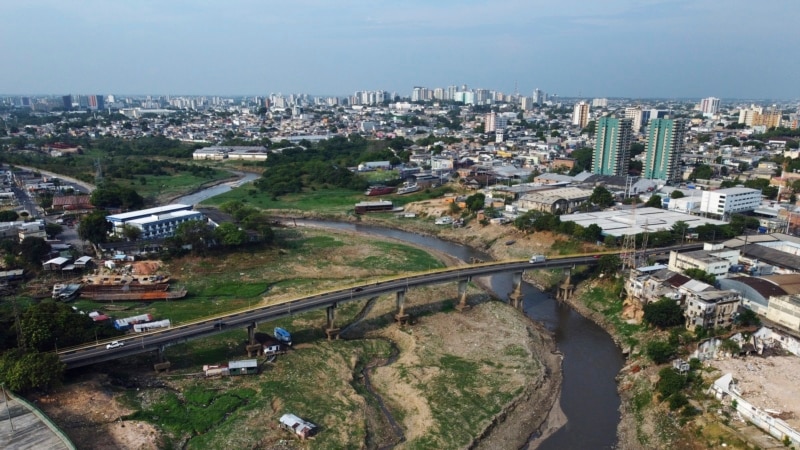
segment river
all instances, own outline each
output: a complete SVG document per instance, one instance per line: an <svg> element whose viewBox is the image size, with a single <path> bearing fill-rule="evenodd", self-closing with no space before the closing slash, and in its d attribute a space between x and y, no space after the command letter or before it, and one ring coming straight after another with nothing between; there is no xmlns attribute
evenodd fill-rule
<svg viewBox="0 0 800 450"><path fill-rule="evenodd" d="M566 425L539 444L538 448L545 450L578 449L613 449L617 442L617 428L620 418L619 408L620 404L615 378L624 364L624 357L609 335L604 330L588 319L584 318L567 305L559 302L529 284L523 283L524 311L530 318L543 324L554 333L558 348L564 356L562 367L563 379L560 406L568 420ZM314 221L318 226L389 237L437 250L465 261L475 258L483 260L492 259L486 254L465 246L405 231L357 224L325 221ZM256 179L260 175L242 172L243 177L235 181L217 185L177 199L177 203L194 204ZM505 298L512 289L511 274L501 274L490 277L490 286L495 293Z"/></svg>
<svg viewBox="0 0 800 450"><path fill-rule="evenodd" d="M232 171L235 174L241 178L220 184L174 199L171 203L174 203L190 205L196 205L204 200L229 191L246 183L251 182L259 178L261 175L256 173Z"/></svg>
<svg viewBox="0 0 800 450"><path fill-rule="evenodd" d="M620 404L615 378L624 364L624 357L611 338L603 329L574 311L571 307L559 302L525 282L523 286L524 311L530 318L543 324L554 333L557 345L564 356L561 407L568 420L566 425L539 444L538 448L547 450L576 449L613 449L617 442L617 428L620 418L619 408ZM472 257L484 260L491 259L488 255L468 247L431 237L403 231L356 224L321 221L314 221L318 226L389 237L437 250L467 261ZM506 298L512 289L511 273L491 276L490 286L495 293Z"/></svg>

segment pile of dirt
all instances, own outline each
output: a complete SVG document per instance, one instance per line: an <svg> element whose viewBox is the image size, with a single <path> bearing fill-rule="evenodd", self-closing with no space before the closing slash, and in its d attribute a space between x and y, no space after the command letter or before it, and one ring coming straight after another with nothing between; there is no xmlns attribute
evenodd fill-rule
<svg viewBox="0 0 800 450"><path fill-rule="evenodd" d="M136 275L154 275L158 273L162 266L162 263L159 261L137 261L132 263L132 273Z"/></svg>

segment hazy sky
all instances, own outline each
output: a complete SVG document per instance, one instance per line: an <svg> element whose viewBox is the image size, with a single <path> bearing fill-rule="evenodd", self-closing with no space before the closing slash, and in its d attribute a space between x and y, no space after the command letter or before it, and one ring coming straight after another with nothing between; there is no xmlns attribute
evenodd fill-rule
<svg viewBox="0 0 800 450"><path fill-rule="evenodd" d="M409 96L413 86L442 87L453 84L493 89L530 95L534 88L564 96L605 97L652 97L797 98L800 70L800 0L391 0L224 0L0 0L0 94L268 94L274 92L348 95L357 90L385 90Z"/></svg>

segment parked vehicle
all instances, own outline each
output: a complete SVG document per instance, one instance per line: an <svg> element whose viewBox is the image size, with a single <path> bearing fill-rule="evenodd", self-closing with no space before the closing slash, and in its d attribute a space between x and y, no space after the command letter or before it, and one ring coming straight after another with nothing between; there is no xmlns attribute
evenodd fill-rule
<svg viewBox="0 0 800 450"><path fill-rule="evenodd" d="M448 216L442 216L444 217L437 218L435 221L435 225L448 225L453 224L454 221L452 217Z"/></svg>
<svg viewBox="0 0 800 450"><path fill-rule="evenodd" d="M274 330L274 337L283 344L288 346L292 346L292 338L290 333L286 330L277 326Z"/></svg>
<svg viewBox="0 0 800 450"><path fill-rule="evenodd" d="M124 342L116 341L112 341L112 342L106 345L106 349L111 349L120 347L124 346Z"/></svg>
<svg viewBox="0 0 800 450"><path fill-rule="evenodd" d="M529 263L535 263L544 262L546 261L546 257L545 255L537 254L536 255L532 255L529 261Z"/></svg>

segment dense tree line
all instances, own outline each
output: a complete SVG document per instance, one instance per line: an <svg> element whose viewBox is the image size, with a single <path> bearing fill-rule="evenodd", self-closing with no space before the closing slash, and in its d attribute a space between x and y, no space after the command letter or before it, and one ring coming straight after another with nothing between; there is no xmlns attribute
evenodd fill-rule
<svg viewBox="0 0 800 450"><path fill-rule="evenodd" d="M383 153L388 147L387 141L368 141L356 134L346 138L339 136L313 144L308 143L308 148L288 148L279 153L272 155L266 162L266 169L261 179L257 180L254 184L258 189L275 197L291 193L301 192L305 188L316 185L328 185L336 187L357 190L365 189L368 184L366 180L348 169L366 160L365 155L377 156L384 160L388 153Z"/></svg>
<svg viewBox="0 0 800 450"><path fill-rule="evenodd" d="M161 156L186 159L191 159L193 152L202 146L194 144L186 144L174 139L170 139L160 135L128 139L113 137L106 137L93 141L92 147L111 155Z"/></svg>

